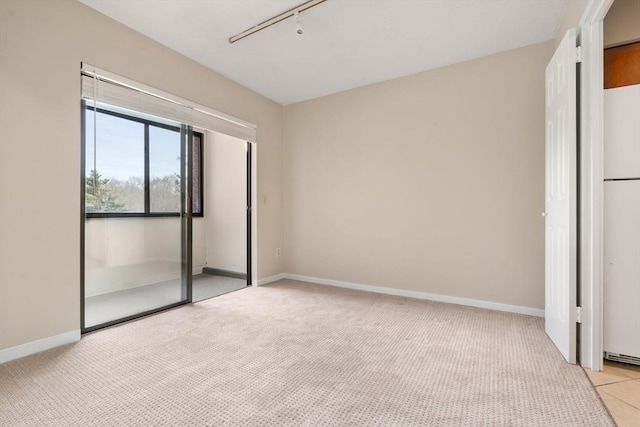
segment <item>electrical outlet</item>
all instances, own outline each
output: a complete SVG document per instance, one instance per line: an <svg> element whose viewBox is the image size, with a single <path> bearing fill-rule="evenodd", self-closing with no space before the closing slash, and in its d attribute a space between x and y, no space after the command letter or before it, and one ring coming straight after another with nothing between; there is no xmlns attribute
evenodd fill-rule
<svg viewBox="0 0 640 427"><path fill-rule="evenodd" d="M281 250L280 248L276 248L276 257L280 257L281 255Z"/></svg>

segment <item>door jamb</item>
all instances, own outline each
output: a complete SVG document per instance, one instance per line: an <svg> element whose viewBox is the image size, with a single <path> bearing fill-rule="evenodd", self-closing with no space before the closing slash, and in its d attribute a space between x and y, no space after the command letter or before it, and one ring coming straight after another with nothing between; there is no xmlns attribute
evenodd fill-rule
<svg viewBox="0 0 640 427"><path fill-rule="evenodd" d="M580 336L580 358L582 366L593 371L601 371L603 364L603 248L602 240L603 230L603 106L603 20L614 0L590 0L586 7L579 24L578 31L582 47L581 98L580 114L582 121L580 125L581 139L581 190L581 207L580 254L582 262L580 270L581 302L583 315Z"/></svg>
<svg viewBox="0 0 640 427"><path fill-rule="evenodd" d="M258 286L258 212L259 206L257 201L258 187L258 175L257 171L258 161L258 144L255 142L247 142L250 144L251 152L250 159L251 181L250 185L251 211L251 273L251 286Z"/></svg>

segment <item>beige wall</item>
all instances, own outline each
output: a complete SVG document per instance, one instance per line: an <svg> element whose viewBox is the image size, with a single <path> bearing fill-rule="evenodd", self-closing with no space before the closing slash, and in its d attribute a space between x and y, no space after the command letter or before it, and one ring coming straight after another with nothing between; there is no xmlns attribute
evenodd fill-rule
<svg viewBox="0 0 640 427"><path fill-rule="evenodd" d="M193 218L192 225L193 226L192 233L192 264L193 274L201 274L203 266L206 266L206 230L207 226L206 221L206 211L205 216Z"/></svg>
<svg viewBox="0 0 640 427"><path fill-rule="evenodd" d="M1 0L0 8L0 263L0 350L78 329L80 321L80 85L79 68L83 61L258 124L258 194L268 196L269 203L258 208L258 277L265 277L282 272L281 259L274 257L274 248L282 246L282 164L281 145L282 107L166 48L75 1L23 1Z"/></svg>
<svg viewBox="0 0 640 427"><path fill-rule="evenodd" d="M568 29L578 27L579 24L589 2L589 0L568 0L566 7L555 38L554 45L557 47Z"/></svg>
<svg viewBox="0 0 640 427"><path fill-rule="evenodd" d="M554 48L551 41L284 107L285 271L293 274L540 308L544 308L544 233L541 213L544 208L544 70Z"/></svg>
<svg viewBox="0 0 640 427"><path fill-rule="evenodd" d="M205 141L205 157L206 161L205 172L206 260L207 267L242 273L246 273L246 174L246 151L244 142L231 136L210 132Z"/></svg>
<svg viewBox="0 0 640 427"><path fill-rule="evenodd" d="M640 40L640 0L615 0L608 12L604 20L604 47L610 47Z"/></svg>
<svg viewBox="0 0 640 427"><path fill-rule="evenodd" d="M101 294L178 278L181 273L181 218L91 218L86 222L85 231L85 298ZM205 218L193 218L193 260L192 265L194 274L200 274L206 262L205 239Z"/></svg>
<svg viewBox="0 0 640 427"><path fill-rule="evenodd" d="M111 219L93 218L86 221L85 232L85 297L148 284L180 277L181 247L181 218L115 218ZM158 263L175 264L173 268L163 269Z"/></svg>

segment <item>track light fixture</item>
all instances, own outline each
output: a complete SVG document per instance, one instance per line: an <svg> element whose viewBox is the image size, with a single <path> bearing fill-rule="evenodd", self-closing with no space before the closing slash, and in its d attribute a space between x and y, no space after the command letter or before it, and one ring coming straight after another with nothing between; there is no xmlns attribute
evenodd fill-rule
<svg viewBox="0 0 640 427"><path fill-rule="evenodd" d="M286 19L290 17L296 17L296 34L304 34L304 27L299 15L300 13L326 1L327 0L310 0L274 17L267 20L236 35L229 38L229 43L233 43Z"/></svg>
<svg viewBox="0 0 640 427"><path fill-rule="evenodd" d="M300 19L299 13L297 11L294 15L296 20L296 33L300 35L302 35L304 32L304 28L303 23Z"/></svg>

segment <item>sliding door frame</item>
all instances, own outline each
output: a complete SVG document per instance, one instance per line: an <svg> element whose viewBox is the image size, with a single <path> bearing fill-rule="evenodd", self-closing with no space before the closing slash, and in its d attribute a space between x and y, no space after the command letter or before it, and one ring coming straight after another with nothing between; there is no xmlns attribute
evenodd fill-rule
<svg viewBox="0 0 640 427"><path fill-rule="evenodd" d="M246 235L247 279L247 286L251 286L253 282L252 279L252 225L252 192L252 144L247 141L246 144L246 201L247 205L246 214L246 223L247 231Z"/></svg>
<svg viewBox="0 0 640 427"><path fill-rule="evenodd" d="M86 116L87 104L86 100L81 99L81 145L80 220L80 326L81 334L88 333L175 308L192 302L192 279L193 273L192 269L193 243L192 225L193 169L193 127L185 125L181 125L180 138L180 151L182 156L186 156L186 161L181 161L180 183L181 191L181 210L180 214L181 226L181 300L177 302L110 321L87 327L85 323L85 277L86 223L87 219L85 191L86 183Z"/></svg>
<svg viewBox="0 0 640 427"><path fill-rule="evenodd" d="M192 214L193 206L192 202L193 192L193 127L186 125L181 125L181 145L180 149L184 160L181 163L181 265L181 296L185 304L191 303L193 299L192 278L193 280L193 233ZM201 208L204 212L202 205Z"/></svg>
<svg viewBox="0 0 640 427"><path fill-rule="evenodd" d="M81 116L80 120L81 124L80 153L81 157L80 168L81 168L80 181L80 329L81 333L85 333L85 245L85 232L86 210L86 200L85 196L86 186L86 101L81 98Z"/></svg>

